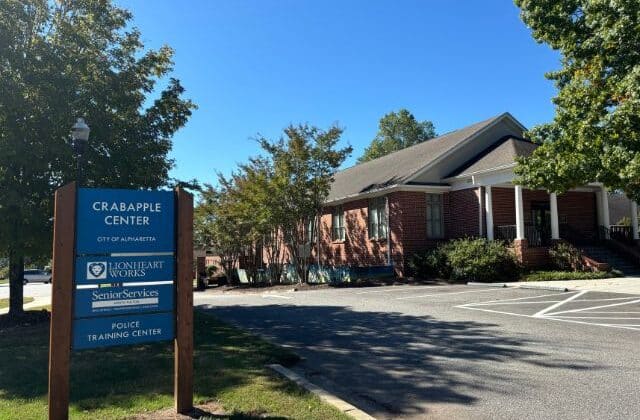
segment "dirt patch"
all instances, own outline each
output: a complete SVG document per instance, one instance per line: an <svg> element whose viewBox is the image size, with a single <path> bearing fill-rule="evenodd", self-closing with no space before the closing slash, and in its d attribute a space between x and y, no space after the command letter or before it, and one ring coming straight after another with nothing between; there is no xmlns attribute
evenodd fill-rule
<svg viewBox="0 0 640 420"><path fill-rule="evenodd" d="M22 315L18 316L10 316L7 314L0 315L0 331L6 330L15 327L23 327L37 324L42 323L49 322L50 318L50 314L47 310L35 311L25 311Z"/></svg>
<svg viewBox="0 0 640 420"><path fill-rule="evenodd" d="M175 408L171 408L145 413L136 415L127 419L131 420L178 420L201 419L213 418L217 419L222 418L230 418L230 415L224 411L218 403L212 401L201 405L196 406L188 415L178 414L175 412Z"/></svg>

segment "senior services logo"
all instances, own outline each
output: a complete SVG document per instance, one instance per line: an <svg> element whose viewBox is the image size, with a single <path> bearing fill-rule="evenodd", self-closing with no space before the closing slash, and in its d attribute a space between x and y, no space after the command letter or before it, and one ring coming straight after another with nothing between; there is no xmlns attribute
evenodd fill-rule
<svg viewBox="0 0 640 420"><path fill-rule="evenodd" d="M87 280L101 280L107 278L107 262L87 262Z"/></svg>

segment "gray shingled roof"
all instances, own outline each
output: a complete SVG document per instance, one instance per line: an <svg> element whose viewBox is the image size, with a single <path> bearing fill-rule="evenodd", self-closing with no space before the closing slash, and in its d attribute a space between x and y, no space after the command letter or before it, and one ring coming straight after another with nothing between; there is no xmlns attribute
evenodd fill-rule
<svg viewBox="0 0 640 420"><path fill-rule="evenodd" d="M352 196L369 191L405 182L409 177L435 160L453 147L463 142L504 115L503 114L446 134L367 162L359 164L336 173L327 202Z"/></svg>
<svg viewBox="0 0 640 420"><path fill-rule="evenodd" d="M469 175L480 172L508 165L513 164L517 156L529 156L538 146L532 142L512 137L506 137L497 142L494 146L489 148L466 164L449 175L448 177Z"/></svg>

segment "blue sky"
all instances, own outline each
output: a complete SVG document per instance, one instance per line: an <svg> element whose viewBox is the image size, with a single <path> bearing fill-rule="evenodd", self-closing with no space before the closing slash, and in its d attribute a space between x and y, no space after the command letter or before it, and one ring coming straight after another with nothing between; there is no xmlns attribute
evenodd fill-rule
<svg viewBox="0 0 640 420"><path fill-rule="evenodd" d="M252 138L259 134L276 139L288 124L306 122L321 127L337 123L346 129L342 141L355 147L353 155L344 165L350 167L376 134L378 121L385 113L405 107L421 120L432 120L440 134L507 111L528 127L550 120L553 115L552 99L556 90L543 74L559 67L558 55L546 46L537 44L519 18L519 11L510 0L387 1L241 0L159 1L119 0L118 4L132 11L135 25L141 30L146 46L152 49L166 43L175 49L175 75L187 89L187 96L200 106L186 126L176 134L171 156L177 161L171 176L185 179L194 177L204 182L214 182L216 170L227 174L240 162L260 151Z"/></svg>

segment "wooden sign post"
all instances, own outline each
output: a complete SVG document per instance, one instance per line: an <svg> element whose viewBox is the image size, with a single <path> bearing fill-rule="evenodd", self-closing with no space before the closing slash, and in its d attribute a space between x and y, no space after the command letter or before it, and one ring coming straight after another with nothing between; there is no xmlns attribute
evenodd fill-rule
<svg viewBox="0 0 640 420"><path fill-rule="evenodd" d="M176 190L177 212L177 246L176 311L176 330L174 364L174 395L176 412L183 414L189 412L193 407L193 264L193 199L192 195L179 188Z"/></svg>
<svg viewBox="0 0 640 420"><path fill-rule="evenodd" d="M50 331L49 360L49 393L48 398L49 418L55 420L68 418L69 394L69 370L71 343L73 281L75 249L76 183L72 183L59 188L55 194L53 246L52 285L52 301Z"/></svg>
<svg viewBox="0 0 640 420"><path fill-rule="evenodd" d="M193 409L193 284L192 280L193 250L193 199L191 194L179 188L172 192L78 188L74 182L56 190L55 197L52 283L52 306L49 357L49 420L68 420L70 362L71 350L77 350L173 339L175 349L174 384L175 408L178 413L187 413ZM139 266L145 269L117 269L122 266Z"/></svg>

